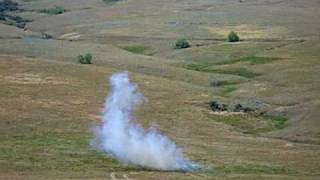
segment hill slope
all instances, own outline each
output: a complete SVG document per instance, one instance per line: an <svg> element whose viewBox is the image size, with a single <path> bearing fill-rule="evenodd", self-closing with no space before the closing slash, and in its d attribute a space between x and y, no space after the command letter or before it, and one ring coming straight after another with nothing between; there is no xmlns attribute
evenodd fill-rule
<svg viewBox="0 0 320 180"><path fill-rule="evenodd" d="M30 20L23 29L4 23L0 24L0 76L1 82L0 99L0 160L0 177L10 179L91 178L89 179L120 178L124 175L131 179L196 179L226 178L263 179L291 179L295 177L302 179L316 179L319 175L319 113L320 101L319 97L320 83L317 74L320 68L318 51L320 44L318 30L319 4L316 0L306 2L286 0L272 1L267 0L217 1L202 0L196 1L186 0L182 1L132 0L109 4L99 0L89 1L64 1L34 0L32 1L18 1L20 10L7 13ZM141 90L149 100L148 104L142 106L136 114L136 119L146 127L152 125L177 142L191 159L200 163L206 167L204 171L192 173L156 172L123 166L109 158L97 153L88 146L91 136L90 128L100 121L100 111L108 89L106 78L116 71L128 71L132 80L138 84ZM207 103L212 100L232 104L238 103L259 110L254 114L213 113ZM77 65L76 56L90 52L93 56L93 65ZM191 48L178 50L173 48L175 41L180 38L186 38L191 44ZM40 13L40 10L56 6L63 7L67 12L55 15ZM225 38L230 31L237 31L242 41L236 43L226 43ZM277 123L280 117L286 125L278 129Z"/></svg>

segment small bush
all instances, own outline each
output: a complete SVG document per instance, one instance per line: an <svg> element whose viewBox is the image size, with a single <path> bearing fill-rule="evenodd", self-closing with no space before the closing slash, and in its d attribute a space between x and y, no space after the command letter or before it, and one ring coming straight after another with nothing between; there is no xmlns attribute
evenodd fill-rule
<svg viewBox="0 0 320 180"><path fill-rule="evenodd" d="M43 13L45 13L50 15L54 15L61 14L67 11L62 7L58 6L53 7L55 8L43 9L38 12Z"/></svg>
<svg viewBox="0 0 320 180"><path fill-rule="evenodd" d="M89 53L88 53L84 55L79 55L77 58L79 63L82 64L92 64L91 59L92 61L92 55Z"/></svg>
<svg viewBox="0 0 320 180"><path fill-rule="evenodd" d="M185 39L180 39L176 41L175 48L178 49L189 48L190 46L189 42Z"/></svg>
<svg viewBox="0 0 320 180"><path fill-rule="evenodd" d="M236 34L238 33L236 33L233 31L229 33L228 38L228 42L236 42L240 41L240 39L238 35Z"/></svg>

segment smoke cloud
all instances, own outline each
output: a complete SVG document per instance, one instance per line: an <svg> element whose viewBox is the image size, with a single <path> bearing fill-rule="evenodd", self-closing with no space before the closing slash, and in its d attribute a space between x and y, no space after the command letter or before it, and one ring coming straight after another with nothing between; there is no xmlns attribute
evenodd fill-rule
<svg viewBox="0 0 320 180"><path fill-rule="evenodd" d="M143 103L146 99L138 90L137 85L130 83L127 73L115 73L110 78L111 89L109 95L106 99L103 111L103 115L102 124L94 129L96 139L93 139L92 144L96 149L103 152L125 164L132 165L154 170L177 171L189 171L198 169L200 166L192 162L183 156L181 149L177 148L174 142L170 141L166 136L160 134L153 128L145 130L138 124L131 121L131 113L139 104Z"/></svg>

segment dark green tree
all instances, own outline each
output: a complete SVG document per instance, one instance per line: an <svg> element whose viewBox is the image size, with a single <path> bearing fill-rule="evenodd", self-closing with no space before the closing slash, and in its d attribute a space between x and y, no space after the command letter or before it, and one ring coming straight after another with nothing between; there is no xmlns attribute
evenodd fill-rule
<svg viewBox="0 0 320 180"><path fill-rule="evenodd" d="M82 64L92 64L91 60L92 62L92 55L89 53L88 53L84 55L79 55L77 58L79 63Z"/></svg>
<svg viewBox="0 0 320 180"><path fill-rule="evenodd" d="M176 41L175 48L178 49L189 48L190 46L189 42L185 39L180 39Z"/></svg>
<svg viewBox="0 0 320 180"><path fill-rule="evenodd" d="M240 41L240 39L238 35L238 34L233 31L231 31L228 36L228 42L236 42Z"/></svg>

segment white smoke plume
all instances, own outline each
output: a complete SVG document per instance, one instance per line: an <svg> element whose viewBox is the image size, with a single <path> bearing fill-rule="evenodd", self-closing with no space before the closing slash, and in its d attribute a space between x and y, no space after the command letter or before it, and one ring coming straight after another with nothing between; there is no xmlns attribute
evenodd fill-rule
<svg viewBox="0 0 320 180"><path fill-rule="evenodd" d="M156 130L152 128L145 130L138 124L131 121L131 114L135 107L145 101L145 97L137 91L137 85L130 83L127 73L115 73L110 78L111 90L109 95L106 99L103 112L102 124L95 129L95 139L93 139L92 144L96 149L103 152L125 164L133 165L149 169L169 171L189 171L198 169L199 165L196 164L184 157L180 149L176 147L175 143L169 140L166 136L159 134Z"/></svg>

